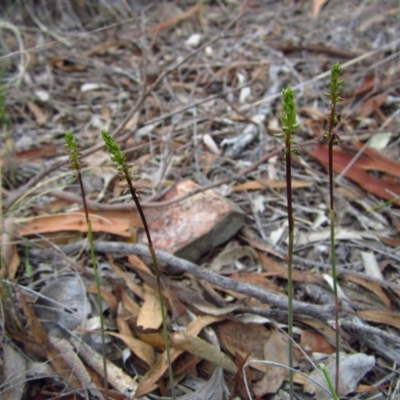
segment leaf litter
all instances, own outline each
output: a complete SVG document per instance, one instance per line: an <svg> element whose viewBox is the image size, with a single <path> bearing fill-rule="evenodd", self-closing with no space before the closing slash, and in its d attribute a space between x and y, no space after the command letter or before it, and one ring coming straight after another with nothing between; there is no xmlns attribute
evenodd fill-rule
<svg viewBox="0 0 400 400"><path fill-rule="evenodd" d="M329 273L326 207L326 150L317 143L324 130L326 71L338 58L344 67L345 88L340 131L343 143L335 149L334 170L340 176L336 183L339 281L345 300L340 316L343 359L356 360L357 370L345 360L340 373L341 394L363 399L381 392L384 399L397 394L392 365L399 362L399 212L398 79L398 22L391 1L361 5L356 2L282 2L255 1L185 2L156 6L138 1L120 2L88 14L90 2L81 1L75 10L55 1L53 18L35 16L32 7L18 8L2 27L1 55L6 111L10 123L0 134L3 144L1 152L3 215L2 242L1 328L8 336L2 340L0 394L17 399L28 398L34 392L55 397L70 390L101 398L102 361L98 353L98 311L92 301L93 275L84 240L86 228L75 181L66 177L63 132L73 129L89 165L84 175L93 222L97 255L102 265L102 296L106 315L109 382L115 396L170 396L164 375L167 368L154 277L146 248L139 245L142 233L138 215L124 195L115 172L98 146L100 129L108 129L118 136L128 157L137 163L138 184L145 212L152 216L159 239L156 246L163 268L163 297L167 304L175 376L181 399L248 398L243 379L249 384L252 396L286 391L287 369L253 363L242 376L241 369L248 360L264 360L286 365L288 346L282 330L286 324L287 239L284 167L278 160L280 145L274 135L281 110L280 89L290 83L295 88L301 125L298 142L305 142L293 169L297 243L295 251L295 332L302 351L296 351L297 370L319 380L313 366L323 360L329 368L334 342L332 292L323 275ZM25 357L49 361L53 369L49 387L40 374L31 380ZM297 378L297 393L311 392L321 400L325 395L308 380ZM237 321L244 313L260 323Z"/></svg>

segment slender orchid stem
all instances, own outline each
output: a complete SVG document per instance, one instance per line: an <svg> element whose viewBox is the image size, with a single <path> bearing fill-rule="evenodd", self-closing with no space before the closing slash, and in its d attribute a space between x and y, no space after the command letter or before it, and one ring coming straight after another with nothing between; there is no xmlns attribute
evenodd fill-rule
<svg viewBox="0 0 400 400"><path fill-rule="evenodd" d="M129 171L133 165L126 162L126 158L114 138L107 131L102 131L102 136L110 155L112 161L116 162L118 166L118 170L126 181L128 185L130 193L138 211L143 224L144 230L147 238L149 251L151 255L153 265L156 277L161 313L164 339L168 364L168 368L172 398L176 399L174 383L174 379L171 360L169 339L167 326L166 315L162 293L161 273L160 272L147 221L145 216L136 191L133 185L131 176Z"/></svg>
<svg viewBox="0 0 400 400"><path fill-rule="evenodd" d="M289 236L288 255L288 324L289 346L289 375L290 397L292 400L294 397L294 379L293 368L294 364L293 353L293 263L294 241L294 221L293 212L291 167L292 155L296 153L296 149L291 146L296 142L291 134L300 126L296 119L296 115L294 95L293 90L288 87L282 90L283 98L283 104L284 112L281 116L282 128L284 133L276 135L285 140L285 147L283 157L286 163L286 184L287 206Z"/></svg>
<svg viewBox="0 0 400 400"><path fill-rule="evenodd" d="M324 136L328 143L329 169L329 192L330 214L330 254L332 270L333 284L335 303L335 333L336 355L336 364L335 389L338 393L339 382L340 360L340 335L339 312L339 300L337 278L337 272L335 248L335 218L334 195L333 160L333 147L339 140L339 136L334 132L335 128L340 121L340 115L336 112L337 105L341 100L339 92L340 88L343 83L344 82L338 78L341 72L341 65L337 62L332 66L329 86L330 92L326 93L327 97L330 99L331 107L328 119L328 129L325 133Z"/></svg>
<svg viewBox="0 0 400 400"><path fill-rule="evenodd" d="M104 390L106 399L109 399L108 390L108 383L107 364L105 338L105 329L104 316L102 310L101 286L98 272L96 256L95 257L94 245L93 232L87 204L81 171L82 164L78 150L78 146L75 140L72 132L66 132L65 136L66 146L70 155L70 163L71 167L76 173L80 188L83 206L88 229L88 239L92 263L94 272L97 296L97 300L99 312L100 320L101 345L102 349L103 366L104 374Z"/></svg>

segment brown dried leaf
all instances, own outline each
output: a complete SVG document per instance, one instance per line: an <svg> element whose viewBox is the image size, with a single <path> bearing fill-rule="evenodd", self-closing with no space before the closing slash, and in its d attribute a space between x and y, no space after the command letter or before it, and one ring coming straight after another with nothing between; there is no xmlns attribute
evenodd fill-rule
<svg viewBox="0 0 400 400"><path fill-rule="evenodd" d="M34 116L38 125L43 126L47 123L48 119L47 115L46 114L42 109L42 108L32 101L27 101L27 106Z"/></svg>
<svg viewBox="0 0 400 400"><path fill-rule="evenodd" d="M320 11L321 10L323 5L325 4L327 0L313 0L312 13L312 17L315 19L317 19L319 15Z"/></svg>
<svg viewBox="0 0 400 400"><path fill-rule="evenodd" d="M131 277L116 264L113 262L111 258L109 258L109 262L112 268L114 273L119 277L122 278L128 288L137 296L142 299L144 298L144 293L143 288L131 279ZM128 256L129 260L131 256Z"/></svg>
<svg viewBox="0 0 400 400"><path fill-rule="evenodd" d="M335 351L335 347L321 334L317 332L311 331L306 329L302 329L301 335L300 346L304 349L306 353L311 353L315 352L327 354L331 354Z"/></svg>
<svg viewBox="0 0 400 400"><path fill-rule="evenodd" d="M26 301L23 295L21 297L21 303L23 311L28 322L27 321L28 332L38 345L45 351L48 360L60 377L73 389L81 389L80 383L74 372L65 361L62 355L53 347L48 338L45 330L33 311Z"/></svg>
<svg viewBox="0 0 400 400"><path fill-rule="evenodd" d="M127 319L130 318L129 312L128 314L121 303L120 302L118 306L117 319L117 324L118 330L121 335L130 336L131 338L132 334Z"/></svg>
<svg viewBox="0 0 400 400"><path fill-rule="evenodd" d="M375 74L372 74L365 76L363 80L354 93L355 96L363 94L371 90L375 87L376 83Z"/></svg>
<svg viewBox="0 0 400 400"><path fill-rule="evenodd" d="M222 347L229 351L234 356L238 353L243 359L247 359L250 355L257 359L263 359L263 349L264 343L271 337L271 332L264 325L253 323L249 323L245 324L240 322L232 322L234 321L222 324L217 327L217 334Z"/></svg>
<svg viewBox="0 0 400 400"><path fill-rule="evenodd" d="M378 236L379 239L386 245L396 248L400 247L400 236L394 237L390 237Z"/></svg>
<svg viewBox="0 0 400 400"><path fill-rule="evenodd" d="M38 159L42 157L47 157L54 156L57 152L57 147L54 145L46 145L44 146L32 148L28 150L21 151L15 154L15 157L17 161L21 161L34 160Z"/></svg>
<svg viewBox="0 0 400 400"><path fill-rule="evenodd" d="M48 215L15 220L18 234L22 236L40 233L59 232L60 230L71 231L87 232L87 225L85 215L83 211L79 212L67 213L52 215ZM142 223L139 217L134 213L129 213L117 211L104 211L98 212L91 211L89 217L91 220L93 232L105 232L125 237L131 237L130 227L141 227Z"/></svg>
<svg viewBox="0 0 400 400"><path fill-rule="evenodd" d="M148 329L157 329L161 327L162 321L160 305L159 301L159 297L155 291L150 287L144 283L144 302L140 310L137 321L137 326L145 330Z"/></svg>
<svg viewBox="0 0 400 400"><path fill-rule="evenodd" d="M374 294L381 300L386 307L390 309L391 306L391 302L389 298L385 293L382 288L377 282L373 282L369 280L363 279L362 277L344 273L343 274L346 278L348 280L360 285Z"/></svg>
<svg viewBox="0 0 400 400"><path fill-rule="evenodd" d="M166 353L164 352L158 359L151 369L143 376L139 385L136 395L139 397L154 390L157 387L156 383L164 374L168 367ZM196 336L200 333L203 328L212 323L220 321L220 318L211 316L202 316L193 321L187 326L186 333L187 335ZM171 354L171 362L181 355L183 351L172 349Z"/></svg>
<svg viewBox="0 0 400 400"><path fill-rule="evenodd" d="M12 346L10 346L7 342L3 341L1 345L2 349L2 355L3 361L0 385L0 391L2 398L10 400L19 400L23 399L25 388L27 382L26 378L27 372L27 364L25 356L24 356Z"/></svg>
<svg viewBox="0 0 400 400"><path fill-rule="evenodd" d="M264 359L267 361L276 362L283 365L288 365L289 357L289 350L288 339L286 335L278 330L275 329L271 331L271 337L265 342L263 351L264 353ZM288 370L284 368L268 365L266 365L266 372L262 379L255 384L252 389L257 396L262 396L268 393L276 393L282 385L288 374Z"/></svg>
<svg viewBox="0 0 400 400"><path fill-rule="evenodd" d="M111 310L115 313L117 313L118 306L118 302L116 298L111 292L106 289L102 287L101 286L100 291L101 297L105 300L106 300L109 305ZM95 284L89 284L87 287L87 292L93 294L97 294L97 288Z"/></svg>
<svg viewBox="0 0 400 400"><path fill-rule="evenodd" d="M365 146L362 142L355 142L354 145L360 150L362 149L364 154L366 155L366 158L363 157L358 163L359 166L367 170L375 170L383 172L388 173L394 176L400 177L400 163L387 157L381 152L369 146Z"/></svg>
<svg viewBox="0 0 400 400"><path fill-rule="evenodd" d="M134 317L135 319L139 315L140 309L139 305L133 300L125 290L123 290L122 295L122 302L124 310L128 313L130 317Z"/></svg>
<svg viewBox="0 0 400 400"><path fill-rule="evenodd" d="M400 329L400 314L395 313L391 312L387 312L380 310L365 310L361 311L356 311L357 315L367 321L372 322L389 325Z"/></svg>
<svg viewBox="0 0 400 400"><path fill-rule="evenodd" d="M265 273L247 272L239 272L241 271L230 274L230 278L240 281L244 281L245 282L263 287L275 293L279 293L282 294L286 292L279 286L275 284L269 279L267 277Z"/></svg>
<svg viewBox="0 0 400 400"><path fill-rule="evenodd" d="M368 99L362 106L358 113L359 117L367 117L369 116L376 111L379 110L382 105L383 105L387 98L388 94L387 92L384 92L379 94Z"/></svg>
<svg viewBox="0 0 400 400"><path fill-rule="evenodd" d="M170 336L171 346L178 350L182 351L186 351L201 358L221 367L233 374L237 374L237 368L235 364L222 352L213 345L200 338L183 333L175 333Z"/></svg>
<svg viewBox="0 0 400 400"><path fill-rule="evenodd" d="M358 185L374 195L387 200L392 200L394 196L390 193L398 193L398 184L389 182L386 182L382 179L375 178L363 170L368 169L374 169L381 170L381 168L386 171L387 164L384 166L372 160L365 155L361 155L345 173L345 177L355 181ZM355 155L340 149L334 149L333 154L333 168L336 173L342 173L350 164L353 160ZM327 167L328 165L328 149L324 146L319 146L309 152L310 155L318 160ZM397 166L396 175L399 175L399 166ZM393 204L400 205L400 201L395 201ZM391 168L391 173L395 172Z"/></svg>
<svg viewBox="0 0 400 400"><path fill-rule="evenodd" d="M120 334L113 332L107 332L107 334L118 338L122 340L130 349L133 353L143 361L150 367L154 365L155 361L155 354L153 348L148 344L140 340L128 335Z"/></svg>
<svg viewBox="0 0 400 400"><path fill-rule="evenodd" d="M285 265L281 264L272 258L268 256L262 252L258 252L261 265L268 274L268 276L272 276L279 277L284 279L288 278L287 274L288 274L287 268ZM312 273L305 271L293 270L293 279L295 282L308 283L319 283L323 281L321 277L313 275Z"/></svg>
<svg viewBox="0 0 400 400"><path fill-rule="evenodd" d="M315 329L316 331L325 336L330 343L335 343L335 331L328 325L321 321L312 318L308 318L302 317L299 321Z"/></svg>

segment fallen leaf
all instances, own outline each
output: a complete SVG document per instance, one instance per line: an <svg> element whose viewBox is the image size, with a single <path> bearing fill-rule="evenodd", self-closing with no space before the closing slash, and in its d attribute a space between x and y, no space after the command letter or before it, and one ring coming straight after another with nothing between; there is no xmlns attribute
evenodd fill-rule
<svg viewBox="0 0 400 400"><path fill-rule="evenodd" d="M378 236L378 237L381 241L383 243L391 247L395 248L400 247L400 236L394 237L390 237Z"/></svg>
<svg viewBox="0 0 400 400"><path fill-rule="evenodd" d="M20 162L23 161L27 161L34 160L38 159L42 157L47 157L54 156L57 152L57 148L56 146L51 144L52 145L47 145L39 147L32 148L28 150L21 151L15 154L15 156L16 160Z"/></svg>
<svg viewBox="0 0 400 400"><path fill-rule="evenodd" d="M39 126L43 126L47 123L48 119L47 115L46 114L42 109L42 108L32 101L27 101L27 106L34 116L38 125Z"/></svg>
<svg viewBox="0 0 400 400"><path fill-rule="evenodd" d="M117 313L118 303L117 299L116 298L111 292L106 289L102 287L101 286L100 291L101 297L107 302L111 310L115 313ZM98 294L97 287L95 284L88 284L87 289L88 293L94 294Z"/></svg>
<svg viewBox="0 0 400 400"><path fill-rule="evenodd" d="M325 4L327 0L313 0L312 12L312 16L314 20L315 19L318 18L320 11L321 10L323 5Z"/></svg>
<svg viewBox="0 0 400 400"><path fill-rule="evenodd" d="M400 314L379 310L364 310L356 312L359 317L367 321L376 323L389 325L400 329Z"/></svg>
<svg viewBox="0 0 400 400"><path fill-rule="evenodd" d="M250 355L259 360L263 359L263 351L264 343L271 337L271 332L264 325L253 323L248 323L246 324L232 321L222 324L217 327L217 334L222 347L234 356L238 353L243 359L247 359L249 355Z"/></svg>
<svg viewBox="0 0 400 400"><path fill-rule="evenodd" d="M347 280L351 281L363 287L378 297L383 303L386 307L390 309L391 305L391 302L389 298L385 293L380 285L376 282L371 281L363 278L359 276L351 275L353 274L343 272L339 274L345 276Z"/></svg>
<svg viewBox="0 0 400 400"><path fill-rule="evenodd" d="M129 294L123 288L122 295L122 302L124 310L128 313L130 318L135 318L139 315L140 309L139 305L135 302Z"/></svg>
<svg viewBox="0 0 400 400"><path fill-rule="evenodd" d="M129 274L124 271L109 257L109 263L112 267L113 271L118 277L122 278L128 288L137 296L142 299L144 298L144 292L142 286L141 286L135 282L133 280L129 275ZM128 256L129 260L130 256Z"/></svg>
<svg viewBox="0 0 400 400"><path fill-rule="evenodd" d="M148 285L144 284L144 302L140 310L137 321L137 326L144 330L151 329L157 329L161 326L162 322L161 311L158 294L151 288Z"/></svg>
<svg viewBox="0 0 400 400"><path fill-rule="evenodd" d="M24 398L24 393L27 380L27 364L26 357L19 351L17 351L15 347L8 344L7 342L3 340L1 345L3 362L2 369L2 380L0 388L2 398L10 400L19 400Z"/></svg>
<svg viewBox="0 0 400 400"><path fill-rule="evenodd" d="M230 274L230 278L239 281L247 282L247 283L260 286L265 288L275 293L285 294L286 292L278 285L272 282L272 280L268 279L265 273L247 272L235 272Z"/></svg>
<svg viewBox="0 0 400 400"><path fill-rule="evenodd" d="M84 211L74 212L40 216L22 219L14 220L18 234L22 236L52 232L67 231L72 231L87 232L87 225ZM93 232L105 232L125 237L131 237L130 229L133 227L142 227L142 223L139 217L134 212L106 211L96 212L90 211L89 216L92 226Z"/></svg>
<svg viewBox="0 0 400 400"><path fill-rule="evenodd" d="M117 326L119 334L131 337L132 336L132 332L127 321L131 316L126 310L123 306L122 302L121 301L118 305L117 318L116 317Z"/></svg>
<svg viewBox="0 0 400 400"><path fill-rule="evenodd" d="M287 255L284 255L280 253L273 248L273 246L268 245L264 242L260 241L260 239L249 228L245 226L240 232L240 238L247 242L253 248L269 254L271 254L280 259L287 260Z"/></svg>
<svg viewBox="0 0 400 400"><path fill-rule="evenodd" d="M328 325L321 321L312 318L302 317L298 320L300 321L304 324L309 326L310 327L311 327L324 336L329 342L329 343L334 344L336 339L336 335L334 330Z"/></svg>
<svg viewBox="0 0 400 400"><path fill-rule="evenodd" d="M279 277L284 279L288 279L288 273L287 266L282 264L278 262L274 259L268 256L262 252L258 252L260 263L263 268L268 274L267 276ZM307 271L293 270L293 279L295 282L308 283L320 283L323 279L319 276L314 275Z"/></svg>
<svg viewBox="0 0 400 400"><path fill-rule="evenodd" d="M264 360L278 363L284 365L288 365L289 361L289 347L287 335L276 329L273 330L271 330L271 335L264 345ZM252 388L254 392L257 396L262 396L269 393L276 393L282 385L288 375L288 370L284 368L265 364L267 369L262 379L254 384Z"/></svg>
<svg viewBox="0 0 400 400"><path fill-rule="evenodd" d="M357 96L365 93L373 89L376 85L376 83L375 74L372 74L365 76L361 83L355 91L353 96Z"/></svg>
<svg viewBox="0 0 400 400"><path fill-rule="evenodd" d="M57 373L71 389L82 390L79 380L76 376L74 371L68 365L61 354L53 347L48 338L45 329L31 308L26 301L23 295L21 297L21 305L25 316L27 320L27 327L29 335L33 338L37 345L41 347L46 354L47 359Z"/></svg>
<svg viewBox="0 0 400 400"><path fill-rule="evenodd" d="M35 302L34 308L37 316L43 321L49 321L59 324L65 328L72 330L83 324L87 319L88 315L92 313L92 308L86 292L86 287L79 274L59 276L55 280L47 280L45 285L41 288L40 292L42 296Z"/></svg>
<svg viewBox="0 0 400 400"><path fill-rule="evenodd" d="M381 150L386 149L390 141L393 136L391 132L381 132L374 134L368 141L368 147L375 150Z"/></svg>
<svg viewBox="0 0 400 400"><path fill-rule="evenodd" d="M301 334L300 344L304 351L309 354L315 352L322 353L330 355L335 351L335 347L325 338L325 336L317 332L311 331L306 329L302 329Z"/></svg>
<svg viewBox="0 0 400 400"><path fill-rule="evenodd" d="M365 155L361 155L353 164L354 154L352 153L346 152L340 149L334 149L333 156L333 168L335 172L341 174L346 169L344 176L355 182L361 187L371 193L381 198L388 200L393 199L393 193L398 193L399 184L388 183L381 179L376 178L364 171L364 169L373 169L379 167L387 171L388 163L384 166L373 161ZM319 146L309 152L310 155L318 160L327 167L328 165L328 149L324 146ZM399 166L397 166L396 174L397 176L400 172ZM400 205L400 201L395 201L394 204ZM352 166L347 169L350 164ZM390 172L394 172L392 168Z"/></svg>
<svg viewBox="0 0 400 400"><path fill-rule="evenodd" d="M87 68L87 66L82 64L75 63L68 59L61 56L54 56L56 57L51 57L47 59L48 63L54 68L61 70L65 72L69 72L69 73L85 71Z"/></svg>
<svg viewBox="0 0 400 400"><path fill-rule="evenodd" d="M379 265L373 252L368 252L362 251L361 254L362 261L364 266L365 273L370 277L378 279L384 279L383 275L380 269Z"/></svg>
<svg viewBox="0 0 400 400"><path fill-rule="evenodd" d="M147 364L150 368L155 362L155 356L154 349L148 344L142 341L131 336L121 334L113 332L107 332L107 334L118 338L124 342L134 354Z"/></svg>
<svg viewBox="0 0 400 400"><path fill-rule="evenodd" d="M364 169L369 170L375 170L383 172L388 173L394 176L400 177L400 162L388 158L380 151L357 141L354 144L357 148L363 152L365 156L362 156L361 159L357 160L357 165Z"/></svg>
<svg viewBox="0 0 400 400"><path fill-rule="evenodd" d="M375 365L375 358L362 353L358 353L350 355L344 353L340 353L339 389L337 393L339 397L343 397L356 390L358 383ZM332 396L329 390L328 390L326 381L321 371L314 370L310 375L310 377L321 385L327 389L325 390L313 383L311 379L306 381L304 388L305 392L314 394L316 400L331 400ZM333 353L324 363L333 382L335 382L336 372L336 357Z"/></svg>
<svg viewBox="0 0 400 400"><path fill-rule="evenodd" d="M236 246L229 248L225 249L218 254L212 261L210 264L210 269L215 272L219 272L224 266L230 266L240 259L244 257L248 257L257 260L258 258L257 252L249 246Z"/></svg>
<svg viewBox="0 0 400 400"><path fill-rule="evenodd" d="M170 337L171 346L178 350L182 351L186 351L203 359L211 362L216 365L221 367L233 374L237 374L237 367L226 355L213 345L200 338L183 333L173 333Z"/></svg>
<svg viewBox="0 0 400 400"><path fill-rule="evenodd" d="M138 387L136 395L138 398L152 391L157 387L156 383L163 375L168 368L168 364L167 359L165 351L158 359L151 369L143 376ZM215 322L220 321L220 318L211 316L202 316L197 318L188 325L186 329L186 334L193 336L197 336L201 331L203 329L210 324ZM183 351L172 349L171 354L171 363L184 352Z"/></svg>
<svg viewBox="0 0 400 400"><path fill-rule="evenodd" d="M358 116L362 117L366 117L370 115L374 112L378 110L383 105L387 98L388 94L387 92L384 92L379 94L368 99L368 100L364 102L361 108L358 112Z"/></svg>

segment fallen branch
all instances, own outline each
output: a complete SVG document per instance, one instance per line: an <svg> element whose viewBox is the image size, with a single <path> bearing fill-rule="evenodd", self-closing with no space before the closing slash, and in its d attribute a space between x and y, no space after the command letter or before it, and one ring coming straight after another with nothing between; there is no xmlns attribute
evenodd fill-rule
<svg viewBox="0 0 400 400"><path fill-rule="evenodd" d="M185 272L191 274L195 277L209 282L223 288L253 297L280 310L287 310L287 297L274 294L250 284L222 276L212 272L186 260L182 259L163 251L156 251L157 258L163 263L168 265L163 270L172 274L176 274ZM400 348L400 338L396 335L391 334L377 328L367 325L351 311L341 310L340 317L340 322L341 328L353 332L365 341L368 338L367 342L375 348L373 349L390 361L400 363L400 350L395 350L395 346ZM330 325L334 314L334 304L324 305L309 304L301 301L293 301L293 309L295 317L308 316L324 322ZM118 242L112 242L98 241L95 245L95 251L102 253L133 254L150 258L150 254L147 246L139 244L130 244ZM87 246L87 241L80 241L73 244L65 246L62 249L65 253L70 254L80 251ZM382 342L391 343L391 351L377 344ZM43 251L31 250L32 254L39 254L43 255Z"/></svg>

